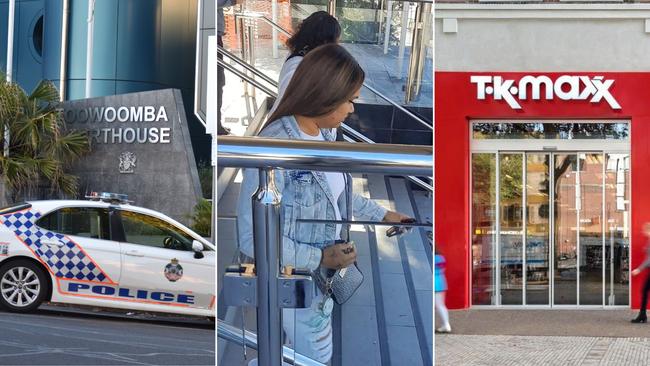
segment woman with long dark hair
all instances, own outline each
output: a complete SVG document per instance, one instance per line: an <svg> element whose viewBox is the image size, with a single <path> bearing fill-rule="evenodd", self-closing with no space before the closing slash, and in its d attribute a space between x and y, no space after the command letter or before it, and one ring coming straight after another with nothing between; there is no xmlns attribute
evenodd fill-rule
<svg viewBox="0 0 650 366"><path fill-rule="evenodd" d="M271 113L277 108L298 66L306 54L319 46L332 43L338 43L341 33L341 29L340 25L336 19L325 11L318 11L303 20L295 34L287 40L286 45L290 52L280 72L278 82L278 95L274 104L271 109Z"/></svg>
<svg viewBox="0 0 650 366"><path fill-rule="evenodd" d="M278 170L274 172L275 185L281 193L281 208L283 245L282 250L282 264L314 271L322 269L344 269L356 261L356 251L341 224L297 223L296 219L340 220L344 218L350 219L350 212L357 218L375 221L399 222L408 217L397 212L389 211L370 200L352 192L350 174L304 170ZM354 111L354 99L358 97L365 73L353 57L341 45L329 44L319 47L308 53L298 67L278 107L269 119L270 123L260 133L262 137L298 140L335 141L330 129L338 127L347 116ZM315 287L312 293L314 297L310 309L283 309L283 327L289 341L297 352L323 363L328 362L332 354L331 312L333 304L332 299L322 293ZM244 173L240 194L238 220L240 250L248 256L253 257L253 231L251 198L258 185L258 170L248 169Z"/></svg>

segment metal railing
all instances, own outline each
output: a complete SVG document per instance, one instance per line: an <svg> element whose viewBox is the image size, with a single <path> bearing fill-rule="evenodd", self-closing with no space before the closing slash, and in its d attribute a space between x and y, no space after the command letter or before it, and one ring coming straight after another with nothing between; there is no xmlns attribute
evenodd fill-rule
<svg viewBox="0 0 650 366"><path fill-rule="evenodd" d="M256 137L242 137L227 136L219 138L219 143L217 148L218 164L225 167L253 168L272 169L276 168L289 169L306 169L320 171L367 173L377 173L389 175L409 175L432 176L432 147L421 145L375 144L359 144L343 142L319 142L300 140L286 140Z"/></svg>
<svg viewBox="0 0 650 366"><path fill-rule="evenodd" d="M311 300L305 293L306 286L311 286L311 277L280 273L280 257L282 241L282 230L280 218L281 195L275 186L274 177L275 169L295 169L359 173L376 173L388 175L410 175L433 176L432 146L422 146L375 144L360 144L340 142L321 142L257 138L225 137L220 137L217 152L218 165L223 167L256 168L259 173L259 187L252 197L253 239L255 258L255 270L252 274L228 272L224 278L224 293L222 301L227 305L257 306L257 340L258 358L261 365L280 366L284 357L284 349L282 343L282 308L308 307ZM229 340L237 338L239 342L253 344L253 337L233 335L238 331L230 328Z"/></svg>
<svg viewBox="0 0 650 366"><path fill-rule="evenodd" d="M217 60L218 64L242 79L246 82L251 84L265 93L271 96L277 97L277 92L273 91L249 76L227 63L222 60Z"/></svg>
<svg viewBox="0 0 650 366"><path fill-rule="evenodd" d="M274 80L269 77L265 74L261 72L253 66L245 61L240 59L235 55L218 45L218 52L222 53L225 56L234 61L244 68L262 79L276 88L278 88L278 83Z"/></svg>
<svg viewBox="0 0 650 366"><path fill-rule="evenodd" d="M263 20L275 29L281 32L287 36L292 36L292 33L291 33L275 22L271 19L269 19L264 13L245 11L243 12L234 12L235 22L240 18L245 19L255 19L255 20L259 19Z"/></svg>
<svg viewBox="0 0 650 366"><path fill-rule="evenodd" d="M229 325L220 320L217 323L217 331L218 337L230 342L234 343L257 350L257 335L252 332L244 330L242 334L242 329ZM299 366L326 366L326 365L311 359L301 354L296 352L289 347L283 346L282 353L283 361L292 365Z"/></svg>

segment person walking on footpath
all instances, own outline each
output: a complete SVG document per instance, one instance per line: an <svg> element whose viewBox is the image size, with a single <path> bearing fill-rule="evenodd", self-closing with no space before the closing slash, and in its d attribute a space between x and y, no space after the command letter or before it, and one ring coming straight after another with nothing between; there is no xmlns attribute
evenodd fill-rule
<svg viewBox="0 0 650 366"><path fill-rule="evenodd" d="M642 297L640 310L638 316L630 321L633 323L647 323L647 316L646 312L648 299L648 295L650 291L650 273L646 277L642 291ZM644 261L637 268L632 271L632 276L636 276L640 274L646 268L650 267L650 223L645 223L643 227L643 231L644 235L648 238L645 249L646 251L646 255Z"/></svg>
<svg viewBox="0 0 650 366"><path fill-rule="evenodd" d="M439 327L435 330L440 333L451 333L451 327L449 321L449 317L448 310L445 304L445 295L447 288L447 284L445 276L445 270L446 262L444 256L440 254L436 247L435 256L435 301L435 308L436 314L441 322Z"/></svg>

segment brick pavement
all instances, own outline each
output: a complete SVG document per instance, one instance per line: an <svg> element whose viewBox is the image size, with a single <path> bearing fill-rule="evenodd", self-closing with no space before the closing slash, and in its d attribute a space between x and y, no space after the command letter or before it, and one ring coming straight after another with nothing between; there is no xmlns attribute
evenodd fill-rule
<svg viewBox="0 0 650 366"><path fill-rule="evenodd" d="M635 313L630 309L618 310L466 310L449 312L454 333L447 335L436 334L435 345L435 365L532 365L650 365L650 325L628 323Z"/></svg>
<svg viewBox="0 0 650 366"><path fill-rule="evenodd" d="M537 365L578 366L605 365L646 366L650 364L650 338L587 337L567 336L524 336L502 335L452 335L436 335L435 344L435 351L436 365L470 366L479 365L500 366L519 365L533 366Z"/></svg>

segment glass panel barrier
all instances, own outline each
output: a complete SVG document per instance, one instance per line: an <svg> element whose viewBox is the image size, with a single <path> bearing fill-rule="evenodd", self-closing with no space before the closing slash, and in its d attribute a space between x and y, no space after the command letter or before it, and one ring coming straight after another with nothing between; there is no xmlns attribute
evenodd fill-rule
<svg viewBox="0 0 650 366"><path fill-rule="evenodd" d="M273 39L273 28L266 22L259 20L247 18L236 18L234 13L240 13L245 10L244 5L239 4L224 9L225 33L223 37L223 48L236 57L253 66L272 80L277 81L282 64L288 53L284 44L287 37L280 32L277 33L277 59L273 57L272 47ZM224 82L221 110L221 121L224 127L229 129L232 134L238 136L250 135L254 134L256 127L265 116L267 111L271 108L274 98L269 94L242 79L239 75L226 68L224 72ZM239 65L228 57L224 57L223 61L242 73L259 82L273 93L277 93L277 89L252 72ZM278 4L278 10L280 14L284 6L288 6L288 3ZM271 17L269 1L269 17ZM248 2L245 6L252 6Z"/></svg>
<svg viewBox="0 0 650 366"><path fill-rule="evenodd" d="M256 332L256 313L254 307L246 307L226 306L224 299L230 294L224 293L224 275L228 267L241 264L252 263L252 259L242 254L239 250L236 216L219 216L217 220L217 226L218 238L216 243L217 251L217 318L237 328L249 331ZM242 344L237 344L218 338L217 345L219 350L217 363L236 366L247 366L249 361L257 356L256 350L248 348L244 351Z"/></svg>
<svg viewBox="0 0 650 366"><path fill-rule="evenodd" d="M431 121L433 66L432 15L431 11L421 17L423 35L416 45L416 54L421 55L415 63L410 62L417 9L425 3L379 0L368 1L338 0L336 16L342 28L341 43L357 60L366 72L366 83L397 103L404 105L426 121ZM249 62L272 79L277 81L282 66L289 54L285 43L288 38L281 30L274 33L273 27L263 19L245 19L243 33L235 21L235 13L257 13L274 22L290 33L296 32L300 23L312 13L327 10L328 0L304 0L297 2L271 2L249 2L233 7L225 12L226 34L224 38L224 46L227 50ZM389 103L368 88L363 88L358 103L390 107ZM414 130L408 120L403 123L396 117L400 129ZM407 103L405 89L408 82L412 87L413 95ZM401 113L390 106L391 111L381 111L382 115Z"/></svg>
<svg viewBox="0 0 650 366"><path fill-rule="evenodd" d="M335 276L332 288L335 297L338 292L348 286L360 286L342 305L325 295L322 287L317 286L305 292L313 297L310 309L285 309L283 312L286 344L298 351L324 363L328 361L344 366L393 364L390 359L384 361L381 348L394 344L401 336L392 331L393 325L400 324L412 340L402 354L409 355L403 363L411 365L432 363L433 282L431 242L427 238L427 231L432 231L431 227L416 227L400 235L387 237L388 224L366 222L362 224L355 223L350 226L350 240L343 244L335 244L331 242L304 244L325 249L333 245L341 245L343 251L351 242L356 254L356 268L353 263L345 269L327 270L324 258L319 271L315 271L326 281L327 276ZM301 232L312 238L318 238L321 234L336 231L337 221L345 233L345 225L341 221L327 220L322 222L299 221L296 226L296 233ZM336 286L337 280L346 285ZM440 326L440 320L436 318L436 325ZM358 285L354 278L360 278ZM300 254L296 250L296 259ZM324 250L323 255L330 256ZM360 348L366 352L357 352Z"/></svg>
<svg viewBox="0 0 650 366"><path fill-rule="evenodd" d="M329 210L332 206L323 202L329 200L320 191L312 194L308 183L319 185L307 171L295 177L300 180L291 204L283 205L281 229L283 233L282 273L319 264L320 251L332 245L339 226L344 239L348 233L356 255L356 263L363 278L357 290L341 305L324 299L321 290L315 284L301 292L312 301L310 308L282 309L284 345L319 362L349 366L365 364L372 365L391 364L391 360L382 349L396 343L398 337L408 336L411 340L405 364L432 364L433 324L433 301L432 204L426 193L402 178L377 176L355 177L351 183L355 192L384 207L390 207L418 221L409 229L395 236L387 237L389 224L372 220L368 215L376 211L372 203L355 197L354 221L332 220L309 221L300 217L316 217L321 203ZM229 265L252 262L252 258L240 253L240 249L246 252L251 243L245 243L237 235L241 220L223 214L232 212L237 198L226 192L219 208L222 215L218 218L218 292L220 300L228 297L223 292L223 280L225 269ZM218 316L229 324L256 333L255 307L226 306L219 302ZM249 348L245 358L242 346L220 340L219 364L246 365L258 354ZM355 273L349 266L342 278L340 271L334 274L342 279ZM290 215L297 215L297 221L289 220Z"/></svg>

